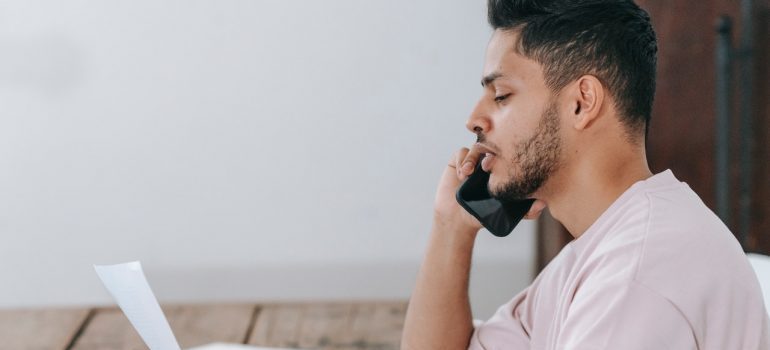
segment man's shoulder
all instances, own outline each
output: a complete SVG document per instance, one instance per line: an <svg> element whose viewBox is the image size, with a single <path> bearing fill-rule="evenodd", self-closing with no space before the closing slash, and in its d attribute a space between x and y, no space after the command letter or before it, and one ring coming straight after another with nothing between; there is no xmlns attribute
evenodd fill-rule
<svg viewBox="0 0 770 350"><path fill-rule="evenodd" d="M590 285L595 281L604 284L609 280L639 283L656 291L662 288L664 296L667 288L679 288L694 276L708 275L702 283L723 283L723 277L738 278L749 278L750 269L742 250L733 235L715 215L686 184L677 181L663 184L635 193L633 197L616 208L610 217L606 218L590 236L579 238L566 246L541 273L537 278L555 283L567 283L571 280Z"/></svg>
<svg viewBox="0 0 770 350"><path fill-rule="evenodd" d="M708 304L707 309L716 308L727 303L736 303L738 299L747 304L749 300L757 301L758 287L755 275L737 239L723 223L685 183L680 188L664 191L654 191L646 194L649 205L649 218L634 280L665 297L690 317L698 319L703 312L703 306ZM753 301L753 306L762 305Z"/></svg>
<svg viewBox="0 0 770 350"><path fill-rule="evenodd" d="M670 186L663 186L641 192L621 210L616 215L617 219L606 228L606 233L586 257L582 264L588 275L614 275L619 280L635 281L653 289L661 285L671 286L672 282L686 281L687 276L715 273L714 278L731 274L731 269L745 270L745 257L737 241L729 230L685 183L677 183Z"/></svg>
<svg viewBox="0 0 770 350"><path fill-rule="evenodd" d="M743 264L747 259L735 237L724 224L687 185L683 186L675 190L651 192L646 194L649 207L648 214L649 218L645 228L643 248L641 252L640 272L648 270L660 273L667 271L674 272L681 269L682 273L701 272L710 267L729 266L735 263Z"/></svg>

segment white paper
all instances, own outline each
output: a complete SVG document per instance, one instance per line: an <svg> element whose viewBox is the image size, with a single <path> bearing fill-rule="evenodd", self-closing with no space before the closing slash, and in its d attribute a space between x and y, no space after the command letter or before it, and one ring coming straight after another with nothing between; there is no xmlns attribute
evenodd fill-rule
<svg viewBox="0 0 770 350"><path fill-rule="evenodd" d="M213 343L202 346L188 349L189 350L292 350L290 349L269 348L261 347L257 347L238 344L220 343Z"/></svg>
<svg viewBox="0 0 770 350"><path fill-rule="evenodd" d="M96 272L117 303L150 350L181 350L162 311L146 279L139 262L135 261L126 263L113 265L94 265Z"/></svg>

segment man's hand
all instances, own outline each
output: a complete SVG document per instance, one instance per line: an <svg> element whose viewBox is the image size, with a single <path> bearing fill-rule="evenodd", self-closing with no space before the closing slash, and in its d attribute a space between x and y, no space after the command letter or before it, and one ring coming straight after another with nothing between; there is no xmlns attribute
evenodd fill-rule
<svg viewBox="0 0 770 350"><path fill-rule="evenodd" d="M410 300L405 322L401 346L403 350L439 349L446 350L466 350L473 332L472 318L468 296L468 285L472 252L476 234L482 226L474 217L463 209L455 199L455 194L461 183L473 172L482 152L480 148L476 146L471 149L465 148L461 149L454 154L445 168L439 183L434 205L434 221L425 257L413 292ZM536 200L526 218L536 218L545 206L543 202Z"/></svg>
<svg viewBox="0 0 770 350"><path fill-rule="evenodd" d="M477 232L482 226L477 219L460 206L455 197L455 194L461 184L472 172L478 160L479 154L470 152L468 148L462 148L453 154L446 167L439 182L434 203L434 225L445 228L450 228L454 231L459 232ZM463 171L462 166L466 161L469 163L470 171L466 173Z"/></svg>
<svg viewBox="0 0 770 350"><path fill-rule="evenodd" d="M478 162L483 152L479 147L475 146L470 149L463 148L454 153L442 175L438 187L434 204L434 225L446 228L450 228L456 232L469 232L476 233L482 226L478 220L460 206L455 197L455 194L461 184L475 169ZM537 219L546 205L542 200L536 200L525 217L525 219Z"/></svg>

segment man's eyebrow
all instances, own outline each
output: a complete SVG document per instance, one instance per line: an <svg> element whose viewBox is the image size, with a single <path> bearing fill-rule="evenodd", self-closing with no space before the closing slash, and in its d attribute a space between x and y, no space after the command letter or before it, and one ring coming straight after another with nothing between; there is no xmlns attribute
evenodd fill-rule
<svg viewBox="0 0 770 350"><path fill-rule="evenodd" d="M497 79L504 76L503 75L503 74L499 72L494 72L482 78L481 83L482 87L485 87L490 84Z"/></svg>

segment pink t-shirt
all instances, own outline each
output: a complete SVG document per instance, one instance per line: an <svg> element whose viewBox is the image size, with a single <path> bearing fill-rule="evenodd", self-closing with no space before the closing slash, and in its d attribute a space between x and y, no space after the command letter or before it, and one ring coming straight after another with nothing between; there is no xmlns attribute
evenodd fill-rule
<svg viewBox="0 0 770 350"><path fill-rule="evenodd" d="M750 350L770 349L770 325L757 278L739 244L727 228L686 184L679 181L668 170L630 187L602 214L582 236L568 244L539 275L530 286L500 308L491 319L477 326L468 349L498 349L577 350L602 349L625 350L648 349Z"/></svg>

